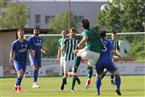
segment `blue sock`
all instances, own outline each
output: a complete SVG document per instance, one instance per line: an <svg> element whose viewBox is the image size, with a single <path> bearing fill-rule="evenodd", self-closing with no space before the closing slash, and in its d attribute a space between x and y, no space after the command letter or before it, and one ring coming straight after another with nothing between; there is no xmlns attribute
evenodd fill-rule
<svg viewBox="0 0 145 97"><path fill-rule="evenodd" d="M101 78L96 78L96 91L99 95L100 94L100 90L101 82Z"/></svg>
<svg viewBox="0 0 145 97"><path fill-rule="evenodd" d="M118 91L120 88L121 80L120 75L116 75L115 77L115 81L117 89Z"/></svg>
<svg viewBox="0 0 145 97"><path fill-rule="evenodd" d="M36 69L34 69L33 75L34 81L32 82L37 82L38 74L38 70Z"/></svg>
<svg viewBox="0 0 145 97"><path fill-rule="evenodd" d="M16 82L16 86L20 86L21 85L22 77L18 76Z"/></svg>

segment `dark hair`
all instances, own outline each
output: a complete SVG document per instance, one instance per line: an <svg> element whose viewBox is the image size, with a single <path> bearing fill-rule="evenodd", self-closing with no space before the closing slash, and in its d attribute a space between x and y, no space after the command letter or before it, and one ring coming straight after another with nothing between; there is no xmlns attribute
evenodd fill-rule
<svg viewBox="0 0 145 97"><path fill-rule="evenodd" d="M83 19L82 22L82 27L85 29L89 29L90 28L90 24L88 20L87 19Z"/></svg>
<svg viewBox="0 0 145 97"><path fill-rule="evenodd" d="M36 27L33 29L39 30L41 30L37 27Z"/></svg>
<svg viewBox="0 0 145 97"><path fill-rule="evenodd" d="M17 32L21 31L25 31L24 30L23 28L19 28L18 27Z"/></svg>
<svg viewBox="0 0 145 97"><path fill-rule="evenodd" d="M112 32L112 34L118 34L116 32Z"/></svg>
<svg viewBox="0 0 145 97"><path fill-rule="evenodd" d="M102 38L105 38L106 36L106 30L102 29L100 29L99 32Z"/></svg>
<svg viewBox="0 0 145 97"><path fill-rule="evenodd" d="M71 28L70 31L74 32L78 32L77 31L75 28Z"/></svg>

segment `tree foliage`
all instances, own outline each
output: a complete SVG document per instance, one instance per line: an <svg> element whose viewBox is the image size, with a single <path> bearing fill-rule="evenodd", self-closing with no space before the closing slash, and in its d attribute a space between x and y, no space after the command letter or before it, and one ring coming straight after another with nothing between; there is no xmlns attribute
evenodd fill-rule
<svg viewBox="0 0 145 97"><path fill-rule="evenodd" d="M24 27L26 23L28 18L29 18L28 11L31 9L27 8L26 7L23 3L17 2L19 3L10 3L6 4L2 2L1 2L0 6L1 12L1 17L0 15L1 19L0 18L1 25L1 29L6 29L17 28Z"/></svg>
<svg viewBox="0 0 145 97"><path fill-rule="evenodd" d="M57 16L49 20L48 28L55 30L54 31L53 33L61 33L62 30L66 30L67 32L68 28L68 11L66 11ZM70 17L71 15L70 20L70 28L72 27L76 27L74 28L78 27L75 25L77 25L75 20L74 17L73 13L70 13Z"/></svg>
<svg viewBox="0 0 145 97"><path fill-rule="evenodd" d="M113 2L112 3L108 2L109 7L110 5L110 10L106 13L99 12L97 15L97 22L95 26L96 29L104 28L105 29L109 32L115 31L116 32L135 32L142 32L144 31L143 22L145 22L145 1L143 0L113 0ZM125 35L120 39L124 39L128 41L131 45L131 55L138 56L139 56L138 54L140 54L140 56L144 56L143 55L145 56L145 50L141 48L144 48L145 40L143 39L145 38L140 35ZM138 43L142 44L143 45L135 44Z"/></svg>
<svg viewBox="0 0 145 97"><path fill-rule="evenodd" d="M66 11L62 13L57 16L56 16L53 18L49 20L48 27L49 29L53 29L53 32L51 33L56 34L60 34L62 30L66 30L67 32L68 28L68 11ZM46 49L50 56L48 57L53 57L57 55L58 45L58 39L62 37L55 37L51 36L53 37L45 37L43 38L45 42L44 43L44 47L46 48L48 49ZM77 30L76 25L76 23L73 15L71 12L70 17L71 15L70 22L70 28L73 27L75 27Z"/></svg>

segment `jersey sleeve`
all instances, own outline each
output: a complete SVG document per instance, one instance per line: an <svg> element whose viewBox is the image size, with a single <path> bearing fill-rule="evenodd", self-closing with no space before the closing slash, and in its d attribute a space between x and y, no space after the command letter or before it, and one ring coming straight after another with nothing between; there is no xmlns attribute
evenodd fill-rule
<svg viewBox="0 0 145 97"><path fill-rule="evenodd" d="M16 43L13 42L11 48L12 51L15 51L16 49Z"/></svg>
<svg viewBox="0 0 145 97"><path fill-rule="evenodd" d="M28 40L28 41L30 48L34 50L33 47L33 42L31 36Z"/></svg>
<svg viewBox="0 0 145 97"><path fill-rule="evenodd" d="M82 34L83 38L85 36L88 36L87 31L83 31Z"/></svg>
<svg viewBox="0 0 145 97"><path fill-rule="evenodd" d="M61 47L60 40L61 42L60 38L57 42L58 43L58 47Z"/></svg>
<svg viewBox="0 0 145 97"><path fill-rule="evenodd" d="M65 39L62 46L66 46L66 45L68 41L68 39Z"/></svg>
<svg viewBox="0 0 145 97"><path fill-rule="evenodd" d="M28 47L27 45L27 49L32 49L31 44L30 46L29 41L27 41Z"/></svg>

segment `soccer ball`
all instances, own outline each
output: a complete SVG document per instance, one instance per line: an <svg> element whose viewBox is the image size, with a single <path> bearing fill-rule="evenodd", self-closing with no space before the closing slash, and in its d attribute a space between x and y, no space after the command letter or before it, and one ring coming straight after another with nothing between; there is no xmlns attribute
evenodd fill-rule
<svg viewBox="0 0 145 97"><path fill-rule="evenodd" d="M100 9L101 11L101 12L105 13L110 9L109 5L105 4L103 4Z"/></svg>

